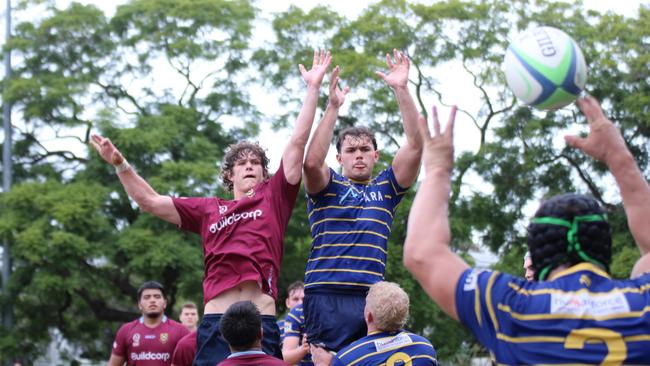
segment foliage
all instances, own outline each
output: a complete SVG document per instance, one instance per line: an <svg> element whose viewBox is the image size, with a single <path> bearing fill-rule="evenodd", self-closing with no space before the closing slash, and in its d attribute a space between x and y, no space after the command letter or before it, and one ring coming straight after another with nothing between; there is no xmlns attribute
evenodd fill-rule
<svg viewBox="0 0 650 366"><path fill-rule="evenodd" d="M648 176L650 79L649 72L650 7L642 6L636 18L586 11L581 2L498 0L422 2L391 0L375 1L353 20L321 5L308 10L293 6L272 17L273 41L258 46L250 42L260 20L258 10L247 0L132 0L119 7L110 19L94 6L73 3L61 9L52 1L21 1L19 12L36 5L45 12L16 25L13 40L6 46L15 57L13 78L5 83L5 95L21 118L14 128L14 187L0 197L0 235L12 242L13 271L9 292L0 298L3 304L12 302L17 316L14 328L0 330L0 357L37 357L47 345L54 328L82 353L67 356L104 360L117 327L137 315L133 296L138 285L146 279L158 279L168 288L170 316L179 300L201 301L202 255L198 236L185 233L141 211L130 201L110 168L85 146L92 131L110 137L134 166L160 194L192 196L223 195L216 166L228 144L243 138L254 138L267 123L275 128L288 127L299 109L304 90L295 65L310 65L313 48L329 48L341 70L341 83L351 87L345 115L340 116L337 128L361 122L378 133L385 167L403 140L399 108L390 90L373 72L385 69L385 55L395 48L408 52L412 62L410 87L422 114L426 115L432 97L438 104L459 106L457 140L472 140L472 148L457 152L450 210L454 249L465 258L480 246L500 255L496 268L520 274L525 245L526 221L541 198L569 190L593 195L605 206L612 223L614 236L612 274L624 279L639 254L628 232L623 208L604 166L564 146L560 138L568 129L586 131L585 120L574 107L545 113L519 105L506 87L500 66L509 39L533 23L562 27L579 43L589 66L588 91L598 98L622 132L643 172ZM397 211L390 241L386 279L400 283L411 296L411 318L407 327L430 338L445 363L466 363L468 355L483 354L463 327L442 314L403 267L401 254L408 213L415 192L411 189ZM310 243L305 200L299 198L287 231L279 289L302 277ZM278 95L281 108L259 112L261 100L253 100L253 88L267 88L271 97ZM453 87L440 83L445 73L460 74ZM319 105L324 108L327 88L323 86ZM463 97L454 101L454 89L461 90Z"/></svg>

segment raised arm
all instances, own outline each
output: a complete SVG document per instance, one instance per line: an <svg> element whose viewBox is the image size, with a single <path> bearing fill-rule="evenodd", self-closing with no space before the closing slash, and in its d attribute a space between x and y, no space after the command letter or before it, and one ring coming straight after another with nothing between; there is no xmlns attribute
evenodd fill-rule
<svg viewBox="0 0 650 366"><path fill-rule="evenodd" d="M91 144L98 152L104 160L115 167L119 179L127 193L138 205L141 209L154 215L164 220L177 225L181 225L181 219L172 201L171 197L158 194L142 177L140 177L124 158L120 151L116 148L108 138L93 134L91 137Z"/></svg>
<svg viewBox="0 0 650 366"><path fill-rule="evenodd" d="M444 133L441 133L435 106L433 110L434 134L432 138L425 119L420 116L418 123L419 130L423 143L423 161L425 177L418 190L409 214L408 227L404 250L404 263L430 297L450 316L458 320L455 303L455 295L457 282L468 265L450 249L451 235L448 218L448 207L453 165L453 130L456 108L453 107Z"/></svg>
<svg viewBox="0 0 650 366"><path fill-rule="evenodd" d="M306 146L311 130L315 116L320 87L324 76L331 61L331 54L322 50L319 52L314 50L314 56L312 68L308 70L300 63L299 69L304 80L307 86L307 91L302 108L298 116L290 139L283 153L282 158L284 173L287 180L290 184L297 184L300 180L302 173L303 160Z"/></svg>
<svg viewBox="0 0 650 366"><path fill-rule="evenodd" d="M329 168L325 162L326 157L332 140L334 128L340 107L344 104L346 94L350 91L347 85L342 91L338 85L338 77L340 69L337 64L332 73L330 79L328 104L324 114L317 127L308 146L304 164L304 180L305 188L308 193L318 193L327 186L329 179Z"/></svg>
<svg viewBox="0 0 650 366"><path fill-rule="evenodd" d="M571 146L579 149L596 159L606 164L614 177L619 187L627 217L628 225L642 256L650 256L650 225L647 224L650 217L650 187L637 165L631 153L628 149L618 129L603 113L598 101L592 97L580 98L577 103L587 118L590 130L587 138L580 138L576 136L566 136L565 140ZM639 271L650 271L650 261L641 259L637 266Z"/></svg>
<svg viewBox="0 0 650 366"><path fill-rule="evenodd" d="M406 143L400 147L393 160L392 165L398 184L403 187L407 187L411 186L417 177L422 153L422 147L421 140L418 135L417 123L419 115L414 101L408 89L408 77L410 65L410 60L404 53L393 49L394 62L388 53L386 56L386 62L390 73L376 72L394 91L399 107L403 122L404 131L406 135Z"/></svg>

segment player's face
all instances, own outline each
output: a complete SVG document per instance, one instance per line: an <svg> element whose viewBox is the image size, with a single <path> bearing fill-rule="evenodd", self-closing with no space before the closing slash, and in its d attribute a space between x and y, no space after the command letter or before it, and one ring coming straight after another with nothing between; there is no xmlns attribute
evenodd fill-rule
<svg viewBox="0 0 650 366"><path fill-rule="evenodd" d="M189 308L183 308L179 317L180 320L183 325L188 328L193 329L195 328L198 322L198 313L197 309Z"/></svg>
<svg viewBox="0 0 650 366"><path fill-rule="evenodd" d="M162 293L159 289L147 289L143 291L139 301L139 308L143 315L148 317L155 318L162 315L166 306L166 301Z"/></svg>
<svg viewBox="0 0 650 366"><path fill-rule="evenodd" d="M337 155L337 159L342 168L343 175L349 178L360 181L365 181L371 178L374 166L377 161L379 156L379 151L375 150L371 139L367 136L354 136L346 135L341 144L341 152Z"/></svg>
<svg viewBox="0 0 650 366"><path fill-rule="evenodd" d="M248 192L256 185L262 181L264 177L263 167L261 158L250 151L248 154L239 158L233 166L230 178L233 183L233 187L235 191L244 192Z"/></svg>
<svg viewBox="0 0 650 366"><path fill-rule="evenodd" d="M288 296L285 303L288 309L291 309L296 306L300 304L302 304L304 297L304 289L294 289Z"/></svg>
<svg viewBox="0 0 650 366"><path fill-rule="evenodd" d="M534 272L533 268L532 259L527 257L524 261L523 268L525 271L525 278L529 281L533 281L534 279Z"/></svg>

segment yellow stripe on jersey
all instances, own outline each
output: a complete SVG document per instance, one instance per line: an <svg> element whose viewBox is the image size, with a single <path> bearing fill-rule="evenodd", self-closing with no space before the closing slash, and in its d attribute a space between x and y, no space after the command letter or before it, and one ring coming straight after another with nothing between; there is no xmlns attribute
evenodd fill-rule
<svg viewBox="0 0 650 366"><path fill-rule="evenodd" d="M356 209L371 210L375 210L382 211L386 213L392 218L393 216L392 212L384 208L380 207L376 207L352 206L344 206L332 205L330 206L326 206L318 208L314 208L309 214L308 217L310 218L315 212L324 210L329 209Z"/></svg>
<svg viewBox="0 0 650 366"><path fill-rule="evenodd" d="M329 235L351 234L370 234L381 237L382 238L388 241L388 237L379 233L373 231L365 230L360 230L358 231L326 231L319 233L313 238L314 240L320 236Z"/></svg>
<svg viewBox="0 0 650 366"><path fill-rule="evenodd" d="M391 229L389 225L384 221L376 219L370 218L326 218L315 222L311 225L310 230L314 230L315 226L324 222L334 221L337 222L348 222L367 221L379 223L384 225L388 230L390 232Z"/></svg>
<svg viewBox="0 0 650 366"><path fill-rule="evenodd" d="M294 319L299 322L301 322L301 320L294 315L290 313L289 313L286 315Z"/></svg>
<svg viewBox="0 0 650 366"><path fill-rule="evenodd" d="M315 246L314 246L312 250L317 250L322 249L328 247L370 247L379 250L385 254L387 254L387 251L381 247L377 245L369 244L358 244L352 243L350 244L323 244Z"/></svg>
<svg viewBox="0 0 650 366"><path fill-rule="evenodd" d="M357 363L369 357L380 354L384 353L405 347L407 347L404 345L398 345L396 346L384 349L382 351L378 351L370 353L367 354L349 363L347 363L347 366L352 366ZM410 343L406 346L417 345L424 345L431 346L431 345L425 342L412 342L414 343ZM340 359L341 357L336 356ZM387 338L391 338L393 337L389 337ZM377 341L376 339L373 341Z"/></svg>
<svg viewBox="0 0 650 366"><path fill-rule="evenodd" d="M380 263L384 266L386 265L380 260L375 258L368 257L348 256L342 255L344 256L323 256L310 259L307 261L309 262L321 260L338 259L350 259L361 260L372 261Z"/></svg>
<svg viewBox="0 0 650 366"><path fill-rule="evenodd" d="M411 360L420 359L422 358L431 360L434 364L437 363L437 359L429 355L415 355L413 356L409 356L409 357ZM386 366L386 363L383 363L378 366Z"/></svg>
<svg viewBox="0 0 650 366"><path fill-rule="evenodd" d="M310 270L305 272L305 274L308 274L314 272L345 272L360 273L364 273L378 276L382 277L384 275L379 273L371 271L362 270L344 269L318 269L314 270Z"/></svg>
<svg viewBox="0 0 650 366"><path fill-rule="evenodd" d="M561 277L569 275L577 272L586 270L587 271L593 272L603 277L611 279L610 275L603 270L597 266L593 264L584 262L586 263L580 263L569 268L563 270L556 273L551 277L550 276L549 281L557 279Z"/></svg>
<svg viewBox="0 0 650 366"><path fill-rule="evenodd" d="M373 285L371 284L361 283L349 282L345 282L327 281L323 281L321 282L313 282L306 284L305 283L305 288L316 285L348 285L359 286L370 287Z"/></svg>
<svg viewBox="0 0 650 366"><path fill-rule="evenodd" d="M480 303L480 286L477 285L475 289L475 314L478 321L479 326L482 326L481 306Z"/></svg>
<svg viewBox="0 0 650 366"><path fill-rule="evenodd" d="M389 181L391 186L393 190L398 196L403 195L406 193L406 190L402 192L399 192L396 188L392 181Z"/></svg>
<svg viewBox="0 0 650 366"><path fill-rule="evenodd" d="M640 311L634 311L597 316L585 314L577 314L563 313L549 314L545 313L541 314L524 314L513 311L509 306L498 303L498 309L508 314L512 317L519 320L539 320L562 319L580 319L600 321L615 319L632 318L638 318L643 316L650 311L650 306L646 306Z"/></svg>
<svg viewBox="0 0 650 366"><path fill-rule="evenodd" d="M338 195L335 193L327 193L323 196L330 197L335 197Z"/></svg>
<svg viewBox="0 0 650 366"><path fill-rule="evenodd" d="M513 337L497 332L496 335L497 339L510 343L565 343L567 337L547 336L533 336ZM641 335L627 336L623 337L624 342L646 342L650 341L650 335L646 334ZM596 337L596 338L586 340L586 343L593 344L603 343L602 339Z"/></svg>
<svg viewBox="0 0 650 366"><path fill-rule="evenodd" d="M639 287L633 287L615 288L606 292L592 292L588 289L584 288L577 290L570 291L548 288L544 289L530 290L523 289L515 283L509 281L508 286L521 295L530 296L555 294L560 295L575 295L586 294L594 297L603 296L609 296L616 293L637 293L641 294L650 290L650 284L645 284Z"/></svg>
<svg viewBox="0 0 650 366"><path fill-rule="evenodd" d="M498 271L494 271L491 275L488 281L486 288L486 300L488 311L493 323L496 332L498 332L499 326L492 303L492 288L494 284L496 277L499 273Z"/></svg>

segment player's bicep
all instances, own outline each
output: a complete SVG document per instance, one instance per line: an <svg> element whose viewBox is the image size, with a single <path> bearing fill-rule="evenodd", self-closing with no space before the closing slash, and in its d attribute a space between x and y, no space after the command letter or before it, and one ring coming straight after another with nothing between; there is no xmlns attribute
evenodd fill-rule
<svg viewBox="0 0 650 366"><path fill-rule="evenodd" d="M171 197L162 195L158 195L158 196L152 199L149 206L147 211L156 216L164 220L177 225L181 225L181 218L175 206Z"/></svg>
<svg viewBox="0 0 650 366"><path fill-rule="evenodd" d="M469 267L462 259L449 250L440 254L435 262L435 265L413 265L409 267L426 293L434 300L444 312L454 319L458 321L458 316L456 308L456 289L460 278L465 270Z"/></svg>
<svg viewBox="0 0 650 366"><path fill-rule="evenodd" d="M320 192L326 188L329 183L330 179L330 170L327 164L323 163L321 166L309 167L306 165L303 171L303 175L305 190L308 194L316 194Z"/></svg>
<svg viewBox="0 0 650 366"><path fill-rule="evenodd" d="M123 366L125 362L125 357L116 355L115 354L111 354L111 355L108 362L108 366Z"/></svg>
<svg viewBox="0 0 650 366"><path fill-rule="evenodd" d="M401 147L396 154L391 165L393 169L397 183L402 187L410 187L415 181L418 175L422 155L421 152L412 148L408 144Z"/></svg>

